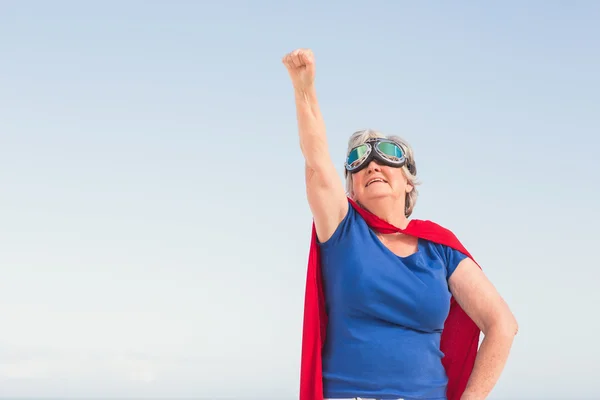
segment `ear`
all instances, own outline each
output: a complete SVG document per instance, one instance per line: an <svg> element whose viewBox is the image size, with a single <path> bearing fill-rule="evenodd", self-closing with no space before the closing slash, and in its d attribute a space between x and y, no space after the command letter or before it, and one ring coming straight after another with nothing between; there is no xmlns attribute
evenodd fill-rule
<svg viewBox="0 0 600 400"><path fill-rule="evenodd" d="M346 192L346 196L356 202L356 198L355 193L353 189L354 181L352 178L352 176L348 176L345 178L351 182L351 183L349 186L349 191Z"/></svg>
<svg viewBox="0 0 600 400"><path fill-rule="evenodd" d="M414 186L412 184L408 183L407 184L405 188L406 193L411 193L414 188Z"/></svg>

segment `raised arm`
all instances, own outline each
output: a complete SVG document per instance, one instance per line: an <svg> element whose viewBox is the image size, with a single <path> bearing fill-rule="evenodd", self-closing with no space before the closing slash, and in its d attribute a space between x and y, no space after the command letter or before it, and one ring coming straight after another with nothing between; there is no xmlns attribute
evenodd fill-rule
<svg viewBox="0 0 600 400"><path fill-rule="evenodd" d="M342 181L338 175L330 156L327 141L325 124L319 108L314 82L315 72L315 63L312 51L304 49L298 49L288 54L283 58L283 62L287 69L294 88L295 99L300 146L305 160L305 178L308 202L313 216L318 238L322 243L330 238L348 211L348 204Z"/></svg>

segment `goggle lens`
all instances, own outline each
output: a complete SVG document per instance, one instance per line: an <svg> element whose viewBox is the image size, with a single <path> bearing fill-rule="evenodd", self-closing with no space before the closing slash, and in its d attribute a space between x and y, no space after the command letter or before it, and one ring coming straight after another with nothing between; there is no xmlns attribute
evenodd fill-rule
<svg viewBox="0 0 600 400"><path fill-rule="evenodd" d="M377 146L379 151L390 158L393 161L398 161L403 158L404 154L401 148L397 145L393 143L387 142L380 142Z"/></svg>
<svg viewBox="0 0 600 400"><path fill-rule="evenodd" d="M347 164L351 167L353 167L357 164L364 158L368 151L368 146L366 145L362 145L353 149L350 153L347 160Z"/></svg>

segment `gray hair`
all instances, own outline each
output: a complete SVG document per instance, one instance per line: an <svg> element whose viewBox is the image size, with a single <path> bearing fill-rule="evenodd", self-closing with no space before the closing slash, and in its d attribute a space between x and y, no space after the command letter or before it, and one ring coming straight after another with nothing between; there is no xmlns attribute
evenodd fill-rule
<svg viewBox="0 0 600 400"><path fill-rule="evenodd" d="M347 155L355 147L365 143L368 139L377 138L385 138L393 141L405 150L405 154L408 162L401 168L407 180L414 188L406 194L405 201L405 208L404 212L406 217L409 217L413 211L417 200L418 194L416 186L420 184L416 177L416 171L417 171L412 148L405 140L397 136L385 136L380 132L370 129L368 129L354 132L349 139L348 144ZM346 172L346 192L351 197L353 196L352 187L353 186L352 175ZM413 172L409 171L408 164Z"/></svg>

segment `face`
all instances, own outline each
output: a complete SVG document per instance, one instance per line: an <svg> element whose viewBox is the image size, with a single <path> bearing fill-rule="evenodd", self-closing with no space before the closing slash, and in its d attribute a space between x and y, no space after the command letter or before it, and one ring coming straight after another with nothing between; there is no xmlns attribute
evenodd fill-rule
<svg viewBox="0 0 600 400"><path fill-rule="evenodd" d="M371 200L386 197L405 199L406 194L410 192L413 188L406 178L401 168L379 165L375 161L371 161L367 167L352 175L353 197L356 202L366 204Z"/></svg>

